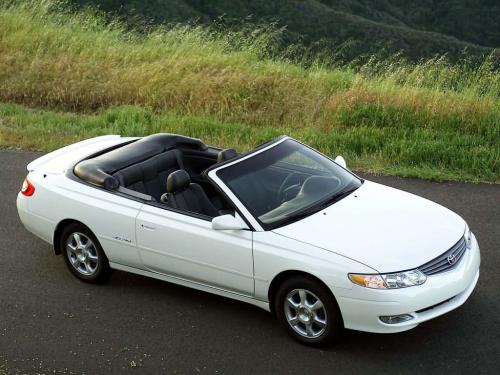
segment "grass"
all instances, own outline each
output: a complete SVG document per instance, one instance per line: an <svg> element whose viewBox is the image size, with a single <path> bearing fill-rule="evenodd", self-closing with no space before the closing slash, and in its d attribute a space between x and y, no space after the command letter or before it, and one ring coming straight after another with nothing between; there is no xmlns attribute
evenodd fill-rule
<svg viewBox="0 0 500 375"><path fill-rule="evenodd" d="M167 132L183 134L203 139L206 143L223 147L235 147L240 151L249 150L257 145L282 134L287 134L303 141L332 156L342 154L347 158L349 167L358 170L394 175L432 179L481 181L495 181L498 177L493 173L487 174L488 168L499 161L491 159L488 147L474 145L475 136L465 137L452 132L446 137L442 135L436 137L435 133L418 127L410 128L365 126L361 123L354 126L327 131L304 127L298 128L279 126L256 126L240 123L226 123L204 116L180 115L173 113L158 113L137 107L125 106L106 109L93 114L78 114L29 109L23 106L14 104L0 104L0 146L7 147L12 146L49 151L70 143L90 137L107 134L146 135L159 132ZM482 171L482 177L478 178L478 171ZM490 145L493 149L499 145ZM431 154L433 161L428 161ZM436 164L436 160L440 160L440 164Z"/></svg>
<svg viewBox="0 0 500 375"><path fill-rule="evenodd" d="M163 131L192 135L214 145L235 146L242 151L280 134L288 134L306 142L330 155L344 154L351 167L359 170L425 178L499 182L500 172L500 72L495 67L495 54L479 65L472 65L465 61L459 65L451 65L442 57L414 64L395 58L382 61L372 60L360 67L327 65L318 60L295 63L272 53L280 31L266 25L261 28L219 31L205 26L173 25L156 28L146 35L127 30L117 21L107 22L93 12L73 13L62 3L53 0L15 1L0 0L0 103L0 146L50 150L71 142L100 134L143 135Z"/></svg>

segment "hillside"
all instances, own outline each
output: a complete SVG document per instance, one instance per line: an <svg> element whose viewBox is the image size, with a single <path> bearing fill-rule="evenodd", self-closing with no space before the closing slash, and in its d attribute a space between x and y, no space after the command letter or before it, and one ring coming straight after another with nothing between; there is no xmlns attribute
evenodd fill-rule
<svg viewBox="0 0 500 375"><path fill-rule="evenodd" d="M500 72L494 68L493 57L486 58L480 65L452 65L439 58L415 64L395 59L373 60L355 69L349 66L326 67L315 61L300 66L271 52L280 33L273 28L247 29L239 31L218 30L211 27L179 25L154 29L147 35L136 33L116 21L109 23L91 13L71 13L61 3L51 0L18 2L0 5L0 146L50 150L75 141L102 134L144 135L156 132L175 132L202 138L210 144L235 147L242 152L281 134L287 134L304 141L332 156L343 153L351 167L358 170L427 178L484 181L498 181L500 174Z"/></svg>
<svg viewBox="0 0 500 375"><path fill-rule="evenodd" d="M75 4L96 6L107 12L114 12L126 17L134 25L139 24L137 16L155 23L197 21L208 24L224 16L225 22L231 24L250 17L253 22L275 20L279 27L285 26L286 30L281 41L282 45L303 43L315 52L327 50L341 50L337 55L347 61L360 56L378 53L383 49L385 54L400 52L414 60L431 57L437 54L446 54L453 60L463 57L464 53L468 55L482 55L490 53L492 49L500 47L500 2L493 0L425 0L421 1L389 0L380 1L364 0L251 0L156 0L152 1L92 0L73 0Z"/></svg>

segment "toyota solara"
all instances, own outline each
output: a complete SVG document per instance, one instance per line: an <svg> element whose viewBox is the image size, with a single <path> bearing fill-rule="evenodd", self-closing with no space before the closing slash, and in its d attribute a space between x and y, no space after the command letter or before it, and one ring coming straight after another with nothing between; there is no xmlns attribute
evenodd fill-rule
<svg viewBox="0 0 500 375"><path fill-rule="evenodd" d="M208 146L198 139L173 134L156 134L141 138L106 136L89 139L52 152L28 164L28 174L16 199L20 219L28 230L53 245L55 253L62 255L70 271L85 282L102 282L115 269L151 277L250 303L274 313L285 329L297 340L312 345L328 344L337 340L343 328L380 333L389 333L405 331L462 305L472 293L479 277L480 251L475 237L461 217L440 205L408 193L362 179L348 170L341 156L334 160L285 135L240 155L234 150Z"/></svg>

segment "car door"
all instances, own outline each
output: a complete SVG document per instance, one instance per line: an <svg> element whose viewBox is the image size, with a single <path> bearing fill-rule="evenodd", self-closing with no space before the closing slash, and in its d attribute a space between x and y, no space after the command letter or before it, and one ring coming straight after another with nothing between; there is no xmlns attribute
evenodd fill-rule
<svg viewBox="0 0 500 375"><path fill-rule="evenodd" d="M252 232L248 230L213 230L210 219L175 211L158 206L146 204L141 209L136 221L137 242L140 254L144 267L151 271L218 288L251 296L254 292L252 241Z"/></svg>

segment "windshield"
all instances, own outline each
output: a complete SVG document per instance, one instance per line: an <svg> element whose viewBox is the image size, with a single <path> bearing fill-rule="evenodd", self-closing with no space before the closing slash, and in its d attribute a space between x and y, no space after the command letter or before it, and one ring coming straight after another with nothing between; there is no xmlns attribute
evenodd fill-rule
<svg viewBox="0 0 500 375"><path fill-rule="evenodd" d="M276 146L240 162L219 170L217 175L231 190L259 222L265 230L274 229L305 217L337 201L357 189L363 182L358 178L318 152L292 139L287 139Z"/></svg>

